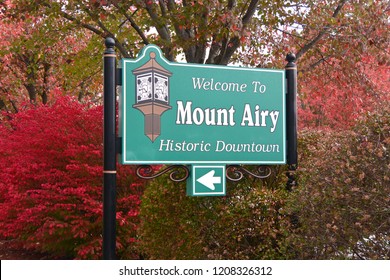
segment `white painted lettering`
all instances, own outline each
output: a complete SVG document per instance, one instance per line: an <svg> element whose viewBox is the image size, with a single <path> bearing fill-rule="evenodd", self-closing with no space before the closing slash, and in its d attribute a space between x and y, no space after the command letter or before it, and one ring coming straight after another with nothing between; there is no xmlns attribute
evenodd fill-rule
<svg viewBox="0 0 390 280"><path fill-rule="evenodd" d="M245 104L244 111L242 119L241 126L254 126L253 120L252 117L251 109L249 104ZM247 123L247 124L245 123L246 121Z"/></svg>
<svg viewBox="0 0 390 280"><path fill-rule="evenodd" d="M191 108L192 102L187 102L186 105L185 109L184 109L182 101L177 101L177 107L178 105L177 113L176 124L192 124L191 115Z"/></svg>
<svg viewBox="0 0 390 280"><path fill-rule="evenodd" d="M272 122L271 133L275 131L279 115L279 111L271 111L270 115Z"/></svg>

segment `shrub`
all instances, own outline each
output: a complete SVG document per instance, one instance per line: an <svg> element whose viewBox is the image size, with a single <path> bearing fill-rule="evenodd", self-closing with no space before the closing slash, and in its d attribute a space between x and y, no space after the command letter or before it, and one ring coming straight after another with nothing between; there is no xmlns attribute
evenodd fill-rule
<svg viewBox="0 0 390 280"><path fill-rule="evenodd" d="M299 258L318 259L390 259L390 243L388 237L390 230L390 173L390 112L388 106L370 114L356 126L354 130L337 132L331 131L303 131L300 136L300 166L299 187L290 198L290 210L298 215L300 224L299 234L292 235L291 240L294 247L299 248Z"/></svg>
<svg viewBox="0 0 390 280"><path fill-rule="evenodd" d="M102 225L102 107L81 104L66 97L61 97L51 106L43 105L23 110L19 113L6 116L0 126L0 236L23 240L23 246L52 254L53 257L68 258L91 258L96 259L101 257ZM118 239L117 244L118 254L125 258L135 257L135 250L128 250L134 241L138 220L138 209L142 187L133 177L133 169L121 166L118 172Z"/></svg>
<svg viewBox="0 0 390 280"><path fill-rule="evenodd" d="M156 259L276 259L285 258L293 252L283 244L290 227L289 217L285 215L283 208L288 193L285 189L286 180L282 170L278 167L273 167L273 177L263 182L249 178L241 183L228 183L226 197L188 197L185 193L185 184L173 183L165 177L154 180L145 190L141 207L141 224L139 229L140 241L138 245L145 258Z"/></svg>

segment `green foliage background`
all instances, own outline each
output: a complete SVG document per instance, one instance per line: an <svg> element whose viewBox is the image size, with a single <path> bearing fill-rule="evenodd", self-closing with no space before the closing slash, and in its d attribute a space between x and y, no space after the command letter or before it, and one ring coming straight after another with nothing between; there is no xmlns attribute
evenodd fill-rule
<svg viewBox="0 0 390 280"><path fill-rule="evenodd" d="M248 179L240 183L229 183L227 187L228 195L224 197L187 197L185 193L185 184L176 185L164 177L156 180L148 186L144 193L141 210L140 243L140 249L147 258L158 259L281 259L293 256L285 241L291 228L290 219L283 209L288 193L284 188L285 180L281 167L273 167L273 177L261 183Z"/></svg>
<svg viewBox="0 0 390 280"><path fill-rule="evenodd" d="M143 196L140 215L141 219L138 248L144 258L155 259L389 259L390 244L389 240L390 224L389 194L390 142L390 115L388 110L382 110L370 115L352 130L339 132L314 130L301 132L299 139L300 167L298 173L299 186L290 192L285 189L286 181L285 170L281 167L273 167L273 176L263 182L249 178L239 184L229 183L227 187L228 196L219 198L195 197L185 197L185 184L174 184L166 176L155 180L147 187Z"/></svg>
<svg viewBox="0 0 390 280"><path fill-rule="evenodd" d="M300 142L301 167L299 173L299 181L300 185L289 199L290 210L295 212L299 219L299 230L292 238L293 243L299 252L298 258L319 259L390 259L390 242L389 237L390 227L390 111L388 106L367 115L364 120L359 122L353 130L340 132L324 131L305 131L301 133Z"/></svg>

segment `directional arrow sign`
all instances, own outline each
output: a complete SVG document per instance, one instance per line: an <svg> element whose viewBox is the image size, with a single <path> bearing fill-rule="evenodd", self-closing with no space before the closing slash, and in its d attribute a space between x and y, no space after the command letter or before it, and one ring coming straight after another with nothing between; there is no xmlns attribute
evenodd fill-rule
<svg viewBox="0 0 390 280"><path fill-rule="evenodd" d="M190 196L222 196L226 195L225 176L225 165L193 165L191 173L187 183L187 194Z"/></svg>
<svg viewBox="0 0 390 280"><path fill-rule="evenodd" d="M221 177L214 176L215 174L215 170L211 170L211 171L207 173L198 179L196 181L202 184L211 190L215 191L215 185L213 184L221 184Z"/></svg>

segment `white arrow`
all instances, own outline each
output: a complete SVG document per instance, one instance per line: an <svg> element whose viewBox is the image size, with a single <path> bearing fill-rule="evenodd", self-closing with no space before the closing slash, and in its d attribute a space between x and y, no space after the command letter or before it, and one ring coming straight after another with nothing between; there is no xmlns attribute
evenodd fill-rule
<svg viewBox="0 0 390 280"><path fill-rule="evenodd" d="M211 170L211 171L207 173L201 177L197 179L197 182L201 183L203 185L212 190L215 190L215 188L214 184L220 184L221 182L221 177L214 177L215 171L216 170Z"/></svg>

